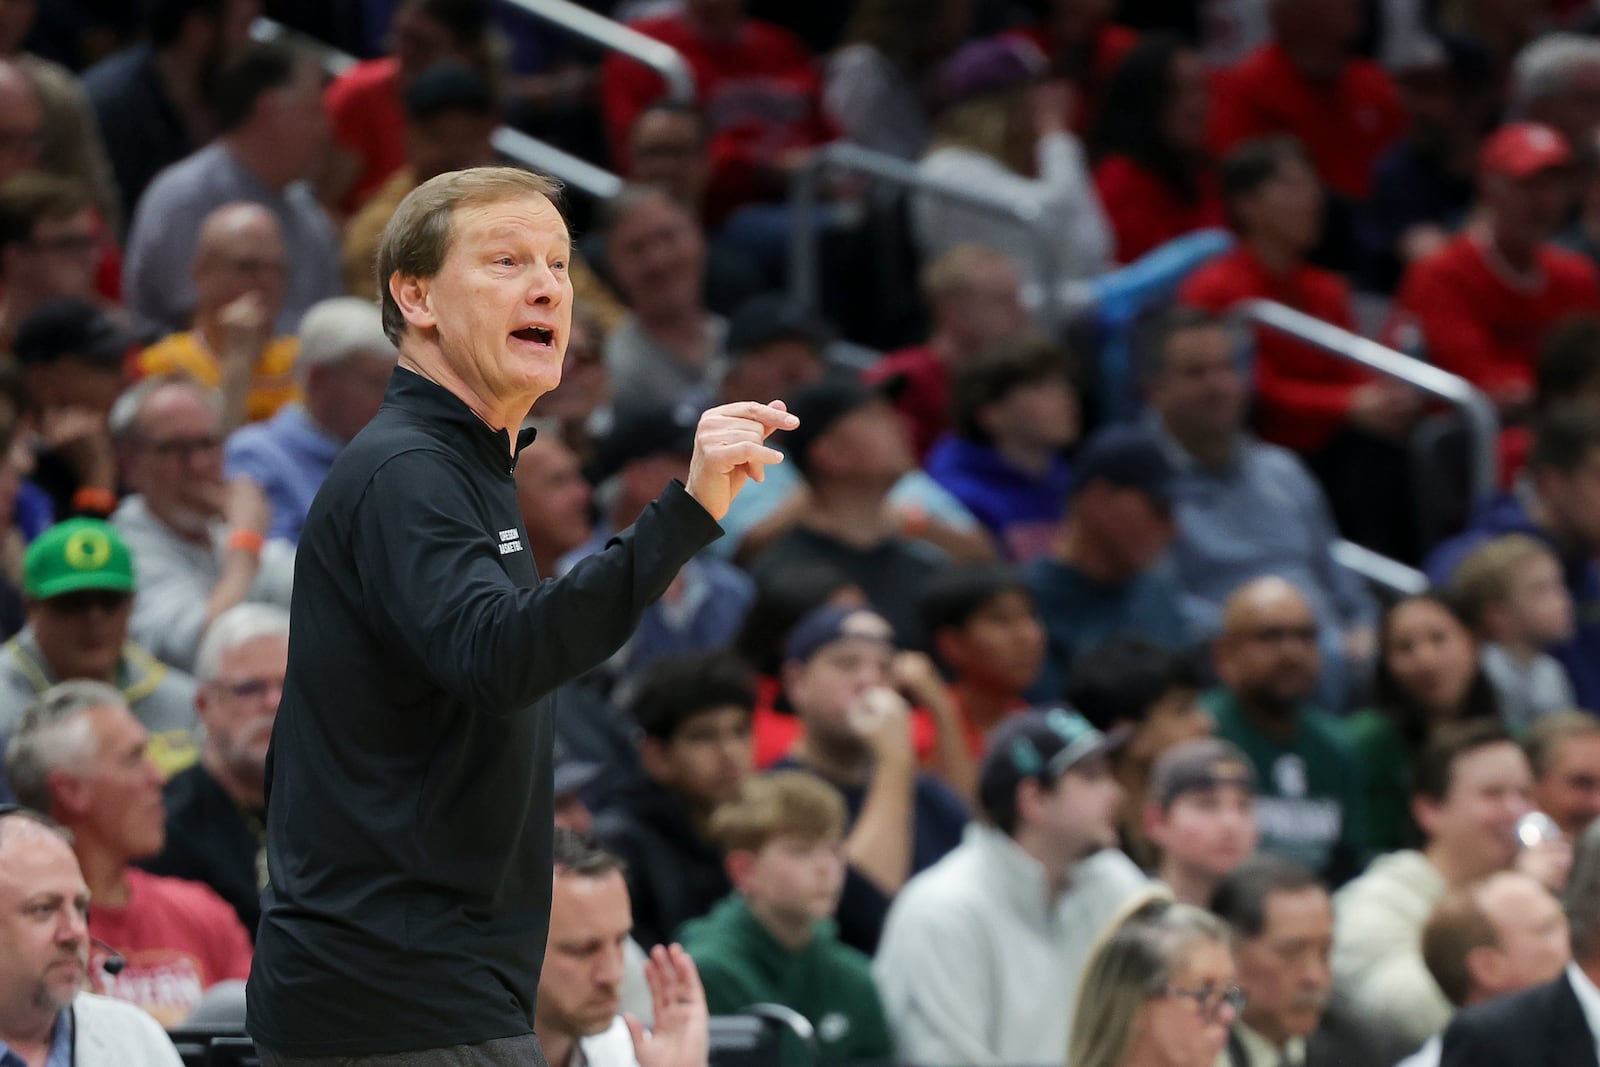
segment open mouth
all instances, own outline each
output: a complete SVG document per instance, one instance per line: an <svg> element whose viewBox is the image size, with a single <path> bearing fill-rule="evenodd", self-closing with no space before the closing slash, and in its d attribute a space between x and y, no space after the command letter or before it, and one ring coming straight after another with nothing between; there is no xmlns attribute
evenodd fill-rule
<svg viewBox="0 0 1600 1067"><path fill-rule="evenodd" d="M547 346L553 344L554 332L552 328L540 326L531 326L513 331L512 336L522 341Z"/></svg>

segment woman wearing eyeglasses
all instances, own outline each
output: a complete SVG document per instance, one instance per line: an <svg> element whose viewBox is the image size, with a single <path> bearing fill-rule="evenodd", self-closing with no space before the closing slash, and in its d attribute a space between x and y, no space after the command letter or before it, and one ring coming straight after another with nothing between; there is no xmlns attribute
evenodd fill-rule
<svg viewBox="0 0 1600 1067"><path fill-rule="evenodd" d="M1068 1067L1212 1067L1225 1045L1229 1029L1243 1005L1245 995L1237 985L1227 928L1213 915L1193 906L1157 899L1138 908L1101 946L1092 959L1080 987Z"/></svg>

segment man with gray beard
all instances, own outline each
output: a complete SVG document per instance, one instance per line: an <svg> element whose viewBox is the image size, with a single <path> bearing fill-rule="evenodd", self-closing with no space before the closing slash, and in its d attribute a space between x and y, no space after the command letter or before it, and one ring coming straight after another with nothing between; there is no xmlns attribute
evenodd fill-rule
<svg viewBox="0 0 1600 1067"><path fill-rule="evenodd" d="M0 805L0 1064L67 1064L84 1067L180 1067L178 1052L153 1018L135 1006L83 992L89 963L87 917L89 891L65 832L54 823L26 809Z"/></svg>

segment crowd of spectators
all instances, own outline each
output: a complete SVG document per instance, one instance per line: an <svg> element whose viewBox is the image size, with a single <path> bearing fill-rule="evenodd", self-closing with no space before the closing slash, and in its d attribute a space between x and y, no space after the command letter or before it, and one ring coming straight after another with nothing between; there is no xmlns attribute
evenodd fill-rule
<svg viewBox="0 0 1600 1067"><path fill-rule="evenodd" d="M0 813L0 1064L45 1062L51 1014L86 987L79 1055L121 1043L133 1062L169 1063L159 1027L240 1015L265 882L264 773L288 657L297 540L322 479L383 403L397 357L376 299L379 238L406 193L439 174L500 161L502 122L623 179L615 196L569 189L576 310L560 386L534 405L513 474L526 547L545 581L601 549L688 467L698 415L721 402L784 400L800 425L775 439L787 459L734 500L720 539L685 566L618 654L556 695L556 891L535 1023L551 1067L680 1067L618 1016L662 1011L659 989L694 970L655 946L681 942L717 1015L778 1003L806 1018L821 1062L959 1067L1288 1067L1592 1062L1600 1005L1600 248L1600 6L1581 0L828 0L597 0L589 5L682 54L695 98L679 101L656 71L487 0L0 0L0 795L27 809ZM910 189L823 167L804 219L788 195L820 147L842 140L918 176ZM1396 375L1246 315L1263 300L1387 353ZM1437 398L1441 369L1476 390L1496 435ZM790 242L811 241L817 276L791 277ZM259 33L264 13L298 34Z"/></svg>

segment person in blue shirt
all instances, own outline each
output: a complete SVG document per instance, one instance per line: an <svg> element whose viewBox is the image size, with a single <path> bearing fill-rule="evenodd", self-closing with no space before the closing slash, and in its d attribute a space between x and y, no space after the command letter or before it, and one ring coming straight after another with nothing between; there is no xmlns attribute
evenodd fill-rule
<svg viewBox="0 0 1600 1067"><path fill-rule="evenodd" d="M1138 635L1170 648L1185 643L1186 627L1181 608L1182 592L1170 567L1161 562L1175 535L1172 508L1176 471L1153 433L1142 427L1114 426L1101 430L1085 444L1078 458L1076 482L1066 516L1055 533L1048 556L1029 565L1024 576L1045 624L1048 640L1045 664L1030 693L1036 702L1059 701L1067 683L1068 667L1082 651L1115 637Z"/></svg>
<svg viewBox="0 0 1600 1067"><path fill-rule="evenodd" d="M1146 351L1145 374L1154 427L1177 472L1171 493L1178 532L1172 553L1190 636L1203 640L1220 632L1223 603L1232 592L1256 578L1271 575L1286 579L1306 595L1319 625L1319 647L1323 670L1318 689L1319 704L1336 711L1346 706L1352 678L1367 668L1375 649L1378 606L1358 575L1337 561L1333 552L1339 537L1326 496L1303 461L1289 450L1257 440L1245 430L1249 382L1236 357L1233 338L1223 321L1198 310L1179 309L1161 323Z"/></svg>
<svg viewBox="0 0 1600 1067"><path fill-rule="evenodd" d="M1068 353L1053 344L1035 339L1002 342L978 355L958 370L951 392L955 431L936 444L925 462L928 473L978 517L1006 558L1026 563L1047 553L1072 481L1072 469L1063 451L1078 439L1078 400L1068 376Z"/></svg>
<svg viewBox="0 0 1600 1067"><path fill-rule="evenodd" d="M339 452L378 412L398 355L384 333L380 314L374 302L353 297L335 297L311 307L301 324L295 370L303 391L303 402L286 406L268 421L243 425L228 438L224 452L227 478L247 477L261 487L271 505L273 517L269 537L297 542L310 505Z"/></svg>
<svg viewBox="0 0 1600 1067"><path fill-rule="evenodd" d="M1526 533L1550 545L1561 561L1565 583L1573 601L1577 626L1571 638L1549 650L1568 672L1580 707L1600 708L1600 565L1596 561L1600 556L1600 413L1570 408L1545 415L1536 430L1525 473L1513 490L1489 503L1462 534L1438 547L1427 562L1426 573L1435 586L1444 586L1467 555L1487 540L1510 533Z"/></svg>

